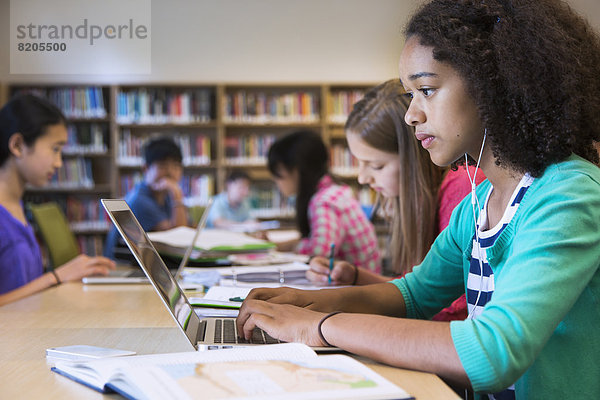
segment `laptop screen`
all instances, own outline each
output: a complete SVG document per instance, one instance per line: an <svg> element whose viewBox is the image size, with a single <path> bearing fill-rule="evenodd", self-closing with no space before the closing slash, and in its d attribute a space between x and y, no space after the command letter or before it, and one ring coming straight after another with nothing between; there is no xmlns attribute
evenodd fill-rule
<svg viewBox="0 0 600 400"><path fill-rule="evenodd" d="M164 263L127 204L122 200L103 200L102 202L118 230L121 234L127 245L170 311L172 315L192 344L196 346L200 320L187 300L180 287Z"/></svg>

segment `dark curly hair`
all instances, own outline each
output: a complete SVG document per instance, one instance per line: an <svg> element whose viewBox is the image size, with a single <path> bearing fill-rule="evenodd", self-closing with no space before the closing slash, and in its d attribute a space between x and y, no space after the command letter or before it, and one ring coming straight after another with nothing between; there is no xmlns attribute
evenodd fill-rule
<svg viewBox="0 0 600 400"><path fill-rule="evenodd" d="M432 47L434 59L449 64L464 77L469 91L478 106L479 115L485 127L497 164L536 176L542 174L546 167L564 159L573 153L597 164L598 156L592 142L600 140L600 39L587 22L573 11L565 2L558 0L434 0L422 6L410 20L405 30L406 37L416 36L422 45Z"/></svg>

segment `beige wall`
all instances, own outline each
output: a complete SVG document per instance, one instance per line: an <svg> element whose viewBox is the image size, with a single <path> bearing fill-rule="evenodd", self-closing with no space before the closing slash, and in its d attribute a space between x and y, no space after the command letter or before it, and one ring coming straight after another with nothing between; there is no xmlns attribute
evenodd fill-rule
<svg viewBox="0 0 600 400"><path fill-rule="evenodd" d="M152 75L115 76L57 75L9 75L8 43L9 39L9 0L0 0L0 81L116 82L192 82L326 82L379 81L395 76L397 59L402 46L401 28L407 17L418 3L418 0L152 0ZM569 0L572 6L587 17L595 28L600 32L600 0Z"/></svg>

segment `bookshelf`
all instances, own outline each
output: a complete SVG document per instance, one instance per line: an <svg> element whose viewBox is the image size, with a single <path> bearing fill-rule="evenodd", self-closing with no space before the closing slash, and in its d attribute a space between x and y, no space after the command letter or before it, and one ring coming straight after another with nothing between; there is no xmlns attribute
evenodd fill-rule
<svg viewBox="0 0 600 400"><path fill-rule="evenodd" d="M224 154L222 160L224 176L234 169L244 169L250 176L253 182L252 196L253 216L257 218L274 219L287 219L293 217L293 208L279 193L266 167L268 149L273 142L285 134L298 129L310 129L324 135L322 85L309 85L282 84L278 85L244 84L225 86L222 91L221 110ZM224 178L219 185L224 186Z"/></svg>
<svg viewBox="0 0 600 400"><path fill-rule="evenodd" d="M48 98L60 107L69 118L69 142L64 150L64 165L47 188L27 190L26 202L57 201L62 207L84 251L89 254L101 253L103 237L110 226L98 201L101 197L121 197L142 178L142 148L149 139L161 136L171 136L182 148L184 168L183 188L187 206L205 205L209 197L223 190L227 174L235 169L244 169L253 180L251 200L256 218L291 219L295 211L279 193L266 167L266 157L269 145L279 137L296 129L309 129L318 132L331 148L331 171L342 181L352 186L363 204L369 205L374 198L370 190L358 186L356 165L348 151L343 129L344 122L352 106L372 84L240 83L233 84L201 83L178 84L166 83L109 85L12 83L0 86L0 102L21 91L34 92Z"/></svg>
<svg viewBox="0 0 600 400"><path fill-rule="evenodd" d="M116 167L115 182L117 186L114 192L117 197L123 197L142 177L143 154L142 150L147 141L157 137L166 136L171 137L182 149L184 172L182 183L186 206L206 205L210 196L215 195L215 186L217 166L215 148L219 146L216 119L216 87L209 85L145 85L143 86L119 86L115 88L114 99L116 112L114 133L117 145L114 156Z"/></svg>

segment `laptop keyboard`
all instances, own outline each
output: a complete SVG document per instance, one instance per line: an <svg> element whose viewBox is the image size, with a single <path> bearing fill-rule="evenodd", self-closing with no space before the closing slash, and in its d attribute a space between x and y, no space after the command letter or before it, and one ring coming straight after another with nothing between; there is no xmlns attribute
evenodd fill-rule
<svg viewBox="0 0 600 400"><path fill-rule="evenodd" d="M283 343L280 341L272 337L259 328L253 329L252 338L249 342L242 338L238 338L234 319L215 319L214 340L214 344L237 344L241 343L264 344L270 344ZM205 340L204 334L206 330L207 321L203 320L200 325L201 336L199 340Z"/></svg>

